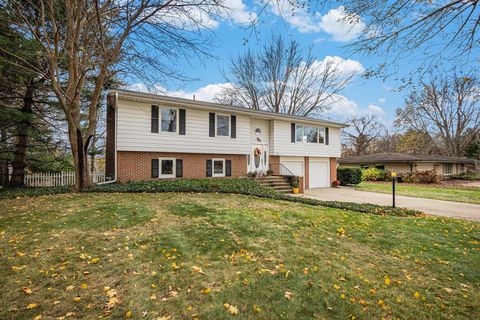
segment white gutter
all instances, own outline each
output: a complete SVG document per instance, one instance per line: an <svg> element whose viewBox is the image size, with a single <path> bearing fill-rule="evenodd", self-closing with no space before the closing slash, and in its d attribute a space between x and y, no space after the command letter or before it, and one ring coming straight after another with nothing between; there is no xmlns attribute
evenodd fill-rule
<svg viewBox="0 0 480 320"><path fill-rule="evenodd" d="M114 107L115 117L115 132L114 139L115 137L114 150L115 157L114 160L114 170L115 178L112 180L98 183L95 185L100 185L109 184L117 182L118 175L117 170L117 141L118 121L118 116L117 112L118 108L117 109L118 98L118 94L116 91L115 93Z"/></svg>

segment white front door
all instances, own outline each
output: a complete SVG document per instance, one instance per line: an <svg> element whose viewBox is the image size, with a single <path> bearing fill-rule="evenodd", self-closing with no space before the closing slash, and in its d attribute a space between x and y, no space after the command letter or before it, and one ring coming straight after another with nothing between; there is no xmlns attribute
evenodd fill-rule
<svg viewBox="0 0 480 320"><path fill-rule="evenodd" d="M249 169L250 169L250 172L255 172L264 173L269 169L268 166L268 145L266 144L253 144L251 149Z"/></svg>

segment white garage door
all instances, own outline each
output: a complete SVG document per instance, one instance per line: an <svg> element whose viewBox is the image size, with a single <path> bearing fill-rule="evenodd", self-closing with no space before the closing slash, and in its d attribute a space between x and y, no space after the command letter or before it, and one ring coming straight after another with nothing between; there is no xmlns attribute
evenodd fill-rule
<svg viewBox="0 0 480 320"><path fill-rule="evenodd" d="M310 160L309 167L309 188L330 187L329 166L329 160Z"/></svg>

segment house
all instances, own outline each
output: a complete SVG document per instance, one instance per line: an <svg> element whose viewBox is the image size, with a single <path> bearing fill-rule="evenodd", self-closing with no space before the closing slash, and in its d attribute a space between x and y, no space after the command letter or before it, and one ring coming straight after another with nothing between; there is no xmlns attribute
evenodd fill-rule
<svg viewBox="0 0 480 320"><path fill-rule="evenodd" d="M440 175L447 176L464 172L475 167L476 161L472 159L457 157L434 155L426 155L402 153L380 153L378 154L363 155L346 158L342 158L338 159L339 165L343 167L352 167L352 166L365 168L374 167L384 170L389 171L395 170L398 174L407 173L412 173L419 170L435 170Z"/></svg>
<svg viewBox="0 0 480 320"><path fill-rule="evenodd" d="M122 90L113 90L107 98L106 176L121 182L162 179L220 177L238 177L245 176L250 172L264 172L271 169L275 175L295 175L300 177L302 188L329 187L336 178L336 161L341 152L340 131L344 124L325 120L294 116L194 100Z"/></svg>

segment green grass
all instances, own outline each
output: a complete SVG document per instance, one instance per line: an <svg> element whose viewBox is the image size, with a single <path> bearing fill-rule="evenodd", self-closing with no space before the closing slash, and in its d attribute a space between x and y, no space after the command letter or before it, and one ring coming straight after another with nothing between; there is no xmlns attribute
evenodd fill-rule
<svg viewBox="0 0 480 320"><path fill-rule="evenodd" d="M42 320L69 315L73 318L95 319L105 315L112 319L121 319L128 315L133 319L193 319L388 319L400 318L417 319L479 319L480 312L480 226L468 221L428 217L406 217L382 216L243 195L183 193L69 193L63 194L5 200L0 201L0 319L31 319L42 314ZM238 315L231 315L225 304L238 308Z"/></svg>
<svg viewBox="0 0 480 320"><path fill-rule="evenodd" d="M480 204L480 188L476 187L455 186L449 187L440 187L437 185L424 185L412 184L396 183L396 193L399 195L412 196L416 197L451 201ZM356 190L385 193L392 193L392 186L391 182L379 182L375 183L371 182L363 182L355 187Z"/></svg>

